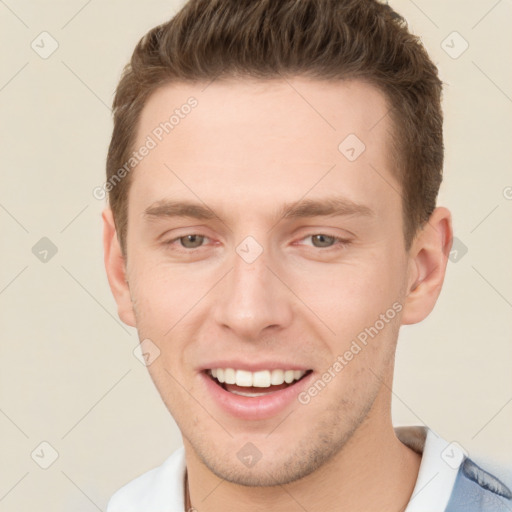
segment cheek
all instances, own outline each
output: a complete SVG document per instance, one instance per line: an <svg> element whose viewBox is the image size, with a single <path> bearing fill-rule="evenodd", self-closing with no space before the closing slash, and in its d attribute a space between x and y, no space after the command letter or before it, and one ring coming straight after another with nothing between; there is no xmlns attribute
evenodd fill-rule
<svg viewBox="0 0 512 512"><path fill-rule="evenodd" d="M183 373L190 369L190 351L194 345L189 343L199 329L204 328L207 315L208 292L216 280L215 276L209 276L202 272L187 272L159 264L150 265L146 260L145 265L132 266L138 270L130 275L132 297L136 319L137 329L141 340L148 338L159 347L161 357L148 368L157 387L161 384L173 379L167 374L166 369L174 373Z"/></svg>
<svg viewBox="0 0 512 512"><path fill-rule="evenodd" d="M139 328L147 327L150 321L151 331L157 331L159 336L163 335L190 310L205 292L203 290L207 285L204 279L190 273L184 275L183 271L172 269L166 266L145 264L147 265L137 267L137 272L131 276L131 290Z"/></svg>
<svg viewBox="0 0 512 512"><path fill-rule="evenodd" d="M335 334L338 339L346 340L355 336L363 329L372 325L396 303L401 300L401 295L403 276L401 265L391 258L385 259L381 256L337 265L332 265L316 272L302 274L295 279L297 294L303 301ZM389 315L395 317L395 309Z"/></svg>

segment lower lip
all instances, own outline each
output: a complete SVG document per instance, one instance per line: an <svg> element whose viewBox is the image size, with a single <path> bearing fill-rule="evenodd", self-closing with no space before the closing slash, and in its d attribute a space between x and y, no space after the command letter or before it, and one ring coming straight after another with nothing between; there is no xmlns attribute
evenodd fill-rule
<svg viewBox="0 0 512 512"><path fill-rule="evenodd" d="M263 396L252 397L248 397L237 395L226 390L218 384L208 375L204 372L201 372L201 376L209 393L221 409L231 415L244 420L262 420L271 418L282 412L293 403L297 401L297 396L306 388L313 375L312 372L290 386Z"/></svg>

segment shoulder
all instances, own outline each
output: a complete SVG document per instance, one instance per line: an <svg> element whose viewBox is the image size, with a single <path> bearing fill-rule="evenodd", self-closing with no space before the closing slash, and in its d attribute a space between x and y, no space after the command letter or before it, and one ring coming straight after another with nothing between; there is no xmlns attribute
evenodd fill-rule
<svg viewBox="0 0 512 512"><path fill-rule="evenodd" d="M450 443L430 429L423 426L395 427L395 432L398 438L411 449L423 455L415 488L407 511L442 510L446 512L512 512L512 467L500 465L488 458L474 457L469 458L463 448L455 442Z"/></svg>
<svg viewBox="0 0 512 512"><path fill-rule="evenodd" d="M478 460L478 464L474 459L465 458L460 467L450 501L447 508L447 512L470 512L474 511L497 512L512 510L512 468L499 466L490 461Z"/></svg>
<svg viewBox="0 0 512 512"><path fill-rule="evenodd" d="M163 464L145 473L131 481L114 493L107 506L107 512L139 512L143 510L147 512L165 512L173 510L179 510L183 508L183 484L185 472L185 461L184 448L181 447L165 460Z"/></svg>

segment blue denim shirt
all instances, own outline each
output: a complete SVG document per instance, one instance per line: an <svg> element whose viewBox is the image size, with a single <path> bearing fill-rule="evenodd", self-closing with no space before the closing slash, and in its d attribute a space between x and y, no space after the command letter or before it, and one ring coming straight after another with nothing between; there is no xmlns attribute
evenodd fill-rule
<svg viewBox="0 0 512 512"><path fill-rule="evenodd" d="M447 507L446 512L512 512L512 492L500 478L487 472L469 458L465 458L460 467L450 499ZM512 477L512 471L507 475L502 476L509 481Z"/></svg>

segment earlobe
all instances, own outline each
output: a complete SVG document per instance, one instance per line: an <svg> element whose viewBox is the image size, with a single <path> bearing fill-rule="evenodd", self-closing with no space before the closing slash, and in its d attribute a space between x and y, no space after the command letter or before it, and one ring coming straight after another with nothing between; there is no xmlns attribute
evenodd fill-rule
<svg viewBox="0 0 512 512"><path fill-rule="evenodd" d="M408 286L402 318L402 324L412 324L420 322L430 314L437 300L443 285L449 253L451 248L453 236L450 211L443 207L439 207L434 210L429 220L416 237L410 250Z"/></svg>
<svg viewBox="0 0 512 512"><path fill-rule="evenodd" d="M118 238L114 220L111 209L107 207L102 213L103 225L103 236L104 260L107 276L111 290L118 307L118 314L121 320L126 324L135 328L135 317L132 304L129 286L126 274L126 262L121 249Z"/></svg>

